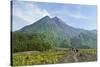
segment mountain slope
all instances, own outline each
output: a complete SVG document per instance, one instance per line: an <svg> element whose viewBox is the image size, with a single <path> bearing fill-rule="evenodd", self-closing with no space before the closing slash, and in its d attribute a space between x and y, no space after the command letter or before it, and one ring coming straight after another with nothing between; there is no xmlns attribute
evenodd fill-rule
<svg viewBox="0 0 100 67"><path fill-rule="evenodd" d="M83 29L74 28L74 27L72 27L66 24L65 22L62 21L61 19L59 19L58 17L51 18L49 16L46 16L35 22L36 22L30 25L23 27L23 28L15 32L22 32L22 33L27 33L27 34L41 34L44 35L46 40L48 40L50 43L55 44L56 46L59 46L64 44L62 44L63 41L66 41L70 43L70 47L76 47L77 46L77 47L80 47L83 45L90 47L90 48L96 48L96 34L95 33L96 31L88 31L88 30L83 30ZM81 43L79 45L78 40L80 41L81 40ZM76 45L75 44L72 45L72 43L71 43L73 41L74 43L76 43ZM69 44L66 44L66 45L69 45ZM77 40L77 38L79 39ZM72 39L72 41L70 41ZM75 42L77 40L77 42ZM83 44L83 43L85 43ZM74 38L74 39L73 39ZM76 38L76 39L75 39ZM73 41L74 40L74 41ZM70 41L70 42L69 41ZM77 44L78 43L78 44Z"/></svg>
<svg viewBox="0 0 100 67"><path fill-rule="evenodd" d="M46 16L44 17L33 24L26 26L18 31L22 32L33 33L44 33L50 31L52 31L58 33L56 34L62 37L67 37L65 36L70 37L75 36L79 34L80 33L80 29L77 29L70 26L64 23L63 21L56 17L52 18L48 17L50 16ZM61 35L62 35L63 36L61 36Z"/></svg>

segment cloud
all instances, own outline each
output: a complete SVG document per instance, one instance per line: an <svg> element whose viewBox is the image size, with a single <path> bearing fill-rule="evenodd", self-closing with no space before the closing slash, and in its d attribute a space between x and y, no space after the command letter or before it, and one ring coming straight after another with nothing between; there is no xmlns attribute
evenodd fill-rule
<svg viewBox="0 0 100 67"><path fill-rule="evenodd" d="M50 16L50 14L47 10L43 9L40 8L31 2L24 2L18 1L20 2L16 1L18 2L14 2L13 7L13 18L15 16L20 18L21 19L25 21L29 24L30 24L45 16L47 15Z"/></svg>
<svg viewBox="0 0 100 67"><path fill-rule="evenodd" d="M66 16L64 15L77 19L88 19L88 17L82 14L81 11L81 7L79 7L79 6L75 8L77 11L73 11L69 9L71 8L64 8L66 7L62 8L60 9L62 10L54 10L56 11L52 10L53 11L50 10L49 12L45 9L38 7L36 3L27 1L15 1L13 5L13 15L16 16L25 21L29 24L30 24L45 16L47 15L52 17L56 15L59 15L64 16L62 15Z"/></svg>

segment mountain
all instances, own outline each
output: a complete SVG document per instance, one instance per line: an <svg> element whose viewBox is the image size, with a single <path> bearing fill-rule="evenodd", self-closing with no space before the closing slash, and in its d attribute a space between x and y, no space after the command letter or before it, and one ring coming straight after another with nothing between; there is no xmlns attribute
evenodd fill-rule
<svg viewBox="0 0 100 67"><path fill-rule="evenodd" d="M74 28L66 24L64 23L66 22L64 22L57 17L51 18L48 16L46 16L44 17L33 24L26 26L23 28L17 31L23 32L32 33L45 33L49 31L57 32L55 33L60 36L63 37L67 37L65 36L70 37L75 36L79 34L81 30L79 29ZM61 36L61 35L62 35L63 36Z"/></svg>
<svg viewBox="0 0 100 67"><path fill-rule="evenodd" d="M96 41L96 32L95 30L91 31L82 29L75 28L66 24L66 23L59 18L57 17L51 18L48 16L46 16L40 19L34 23L30 25L26 26L19 30L15 31L16 32L31 34L41 34L45 36L45 39L49 41L50 43L55 44L56 44L57 47L61 46L64 44L61 42L66 41L70 43L68 44L69 43L65 44L65 47L67 44L67 47L74 47L79 48L83 46L92 48L96 48L97 47L96 44L97 46ZM81 41L80 42L80 43L77 42Z"/></svg>

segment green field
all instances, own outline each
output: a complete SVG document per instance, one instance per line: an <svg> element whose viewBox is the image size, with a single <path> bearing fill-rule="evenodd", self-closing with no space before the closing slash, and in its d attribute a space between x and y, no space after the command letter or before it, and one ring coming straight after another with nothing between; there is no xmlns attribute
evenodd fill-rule
<svg viewBox="0 0 100 67"><path fill-rule="evenodd" d="M64 63L68 63L75 62L73 58L73 55L69 49L64 48L62 49L54 49L42 52L36 51L31 51L23 52L13 53L12 56L13 54L12 61L13 66L19 66L28 65L32 65L47 64L51 64ZM96 49L79 49L79 51L76 58L77 58L79 62L85 62L88 61L86 62L91 61L96 61L97 59L97 53Z"/></svg>

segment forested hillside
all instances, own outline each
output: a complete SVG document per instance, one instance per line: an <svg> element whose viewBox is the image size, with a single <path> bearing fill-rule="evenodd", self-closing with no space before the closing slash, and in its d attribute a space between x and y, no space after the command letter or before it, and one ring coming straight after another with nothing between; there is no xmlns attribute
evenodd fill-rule
<svg viewBox="0 0 100 67"><path fill-rule="evenodd" d="M97 44L96 40L97 42L96 34L96 30L92 30L92 31L75 28L68 25L60 19L57 17L51 18L48 16L46 16L42 18L33 24L26 26L19 30L12 32L12 40L13 52L28 51L34 50L37 51L43 51L48 50L54 48L85 48L83 49L90 48L97 48Z"/></svg>

